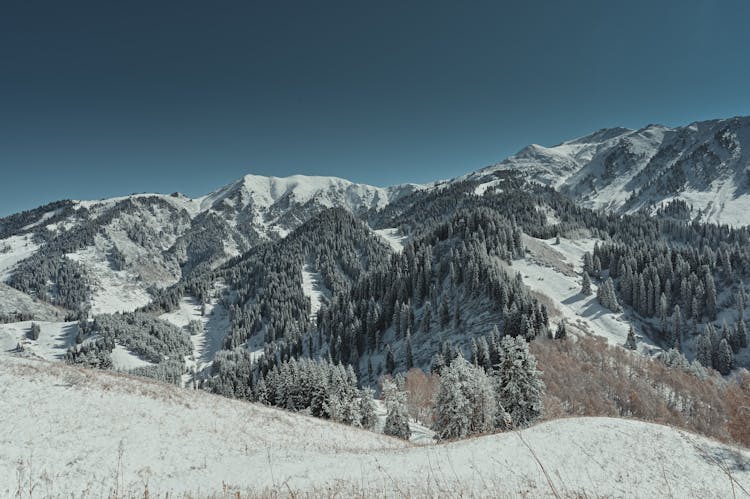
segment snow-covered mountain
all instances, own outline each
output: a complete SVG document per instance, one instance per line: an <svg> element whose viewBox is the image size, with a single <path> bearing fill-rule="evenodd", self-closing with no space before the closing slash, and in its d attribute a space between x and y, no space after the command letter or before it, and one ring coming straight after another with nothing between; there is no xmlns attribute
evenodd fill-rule
<svg viewBox="0 0 750 499"><path fill-rule="evenodd" d="M705 221L735 225L747 225L750 221L746 215L750 205L750 116L698 122L683 127L671 128L659 125L650 125L638 130L620 128L604 129L589 135L550 147L531 145L498 164L471 174L468 178L488 182L501 172L509 170L522 173L530 179L555 188L590 208L601 208L623 212L631 212L645 207L654 209L674 199L685 200L694 210L692 217Z"/></svg>

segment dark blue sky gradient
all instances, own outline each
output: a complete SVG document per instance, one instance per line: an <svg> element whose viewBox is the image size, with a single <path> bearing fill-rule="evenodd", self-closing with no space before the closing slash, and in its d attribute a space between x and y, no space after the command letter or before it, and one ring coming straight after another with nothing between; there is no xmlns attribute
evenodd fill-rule
<svg viewBox="0 0 750 499"><path fill-rule="evenodd" d="M377 185L427 181L459 175L498 161L531 142L549 145L612 125L638 128L652 122L673 125L750 113L750 57L747 22L750 17L750 1L547 1L490 2L470 1L323 2L93 1L10 1L0 7L0 216L59 198L95 198L146 191L203 194L248 173L282 176L297 173L340 176Z"/></svg>

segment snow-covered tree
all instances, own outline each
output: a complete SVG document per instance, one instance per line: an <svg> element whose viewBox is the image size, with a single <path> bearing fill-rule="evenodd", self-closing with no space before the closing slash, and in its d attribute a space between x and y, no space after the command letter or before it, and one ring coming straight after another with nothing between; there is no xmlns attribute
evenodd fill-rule
<svg viewBox="0 0 750 499"><path fill-rule="evenodd" d="M513 427L524 427L536 420L542 414L544 384L540 377L541 372L537 370L536 358L529 351L526 341L521 338L514 338L505 336L500 343L500 361L495 372L495 381L496 393L499 404L509 414Z"/></svg>
<svg viewBox="0 0 750 499"><path fill-rule="evenodd" d="M621 308L618 302L615 291L613 282L611 278L607 277L597 290L597 297L602 306L603 306L614 312L620 312Z"/></svg>
<svg viewBox="0 0 750 499"><path fill-rule="evenodd" d="M581 295L582 294L585 296L590 296L592 293L591 284L591 280L588 273L584 271L582 281Z"/></svg>
<svg viewBox="0 0 750 499"><path fill-rule="evenodd" d="M41 329L38 323L32 322L30 328L28 335L29 339L34 340L38 340L40 335Z"/></svg>
<svg viewBox="0 0 750 499"><path fill-rule="evenodd" d="M438 439L444 440L449 439L462 438L470 435L489 431L494 427L497 410L497 403L490 379L481 367L473 366L460 355L450 365L443 370L437 395L435 405L436 416L434 426Z"/></svg>
<svg viewBox="0 0 750 499"><path fill-rule="evenodd" d="M363 428L372 430L377 422L377 417L375 411L375 407L373 399L373 390L370 388L364 388L361 393L359 413L360 412L361 419L360 423Z"/></svg>
<svg viewBox="0 0 750 499"><path fill-rule="evenodd" d="M406 440L410 439L411 433L408 412L406 406L406 395L403 391L399 390L396 384L391 380L385 379L383 382L383 397L385 401L387 412L383 433L385 434Z"/></svg>

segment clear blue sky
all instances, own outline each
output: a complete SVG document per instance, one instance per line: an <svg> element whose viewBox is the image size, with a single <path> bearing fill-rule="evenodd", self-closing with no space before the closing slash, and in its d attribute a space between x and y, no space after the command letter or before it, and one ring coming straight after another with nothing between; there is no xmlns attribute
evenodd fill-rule
<svg viewBox="0 0 750 499"><path fill-rule="evenodd" d="M649 123L676 125L703 119L750 114L750 2L744 1L440 1L191 1L62 1L8 0L0 8L0 216L60 198L95 198L146 191L202 194L248 173L282 176L297 173L340 176L378 185L452 177L500 160L529 143L552 144L608 126L640 127Z"/></svg>

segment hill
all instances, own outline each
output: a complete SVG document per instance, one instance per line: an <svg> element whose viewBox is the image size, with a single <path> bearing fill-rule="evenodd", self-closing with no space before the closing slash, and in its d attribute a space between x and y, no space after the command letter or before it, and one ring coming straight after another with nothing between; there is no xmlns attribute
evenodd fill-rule
<svg viewBox="0 0 750 499"><path fill-rule="evenodd" d="M358 429L300 415L122 375L80 369L42 361L5 357L0 365L0 396L5 414L14 414L0 429L0 494L7 496L62 497L71 495L141 497L147 489L150 497L215 496L294 495L307 492L313 496L357 495L551 497L743 497L750 489L750 453L670 427L613 418L575 418L550 421L522 431L491 435L443 445L417 446Z"/></svg>

